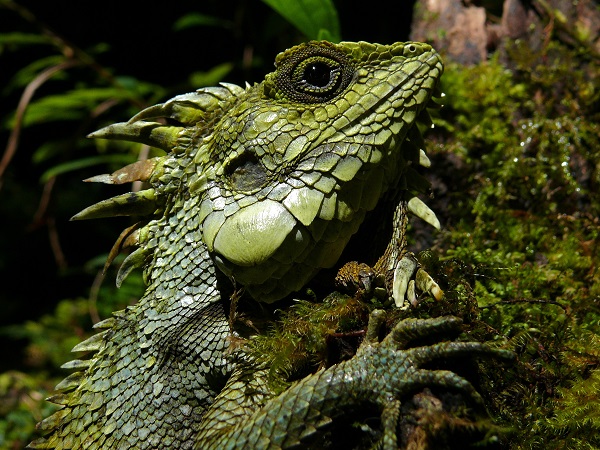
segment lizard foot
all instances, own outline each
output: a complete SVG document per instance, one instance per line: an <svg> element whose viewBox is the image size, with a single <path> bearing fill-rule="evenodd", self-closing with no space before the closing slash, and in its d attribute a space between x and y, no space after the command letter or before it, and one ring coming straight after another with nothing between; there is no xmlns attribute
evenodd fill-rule
<svg viewBox="0 0 600 450"><path fill-rule="evenodd" d="M423 339L440 338L445 335L459 333L462 321L455 317L449 316L430 319L407 319L400 321L380 343L378 339L379 332L385 320L385 312L376 309L371 315L366 335L354 358L347 362L345 377L355 373L351 367L355 365L362 370L361 388L370 399L378 404L381 410L382 438L382 448L387 449L397 449L397 432L402 398L426 388L439 388L456 391L471 399L477 409L483 410L483 399L469 381L453 372L446 370L432 370L424 367L433 362L468 356L490 357L510 361L515 358L511 351L495 349L478 342L436 342L429 345L414 345Z"/></svg>
<svg viewBox="0 0 600 450"><path fill-rule="evenodd" d="M494 349L479 342L442 342L442 336L458 334L461 330L461 320L450 316L431 319L407 319L400 321L384 339L379 342L379 333L385 321L385 311L375 310L371 314L364 340L354 357L305 377L277 396L271 398L249 416L243 407L240 412L239 399L252 399L256 391L252 388L249 395L246 379L230 381L230 389L224 390L225 396L218 398L205 417L219 417L219 426L215 429L208 420L205 428L211 433L204 433L196 443L196 448L265 449L326 448L321 443L328 441L328 432L337 426L347 429L348 418L369 421L375 409L379 411L381 418L379 430L373 434L367 430L369 443L379 439L382 449L398 449L400 419L404 420L403 403L427 388L460 395L482 410L484 401L472 385L463 377L449 370L430 368L433 362L444 364L457 358L477 356L509 360L514 355L509 351ZM339 448L344 435L336 432L337 439L335 448ZM224 417L232 417L231 423L225 423Z"/></svg>

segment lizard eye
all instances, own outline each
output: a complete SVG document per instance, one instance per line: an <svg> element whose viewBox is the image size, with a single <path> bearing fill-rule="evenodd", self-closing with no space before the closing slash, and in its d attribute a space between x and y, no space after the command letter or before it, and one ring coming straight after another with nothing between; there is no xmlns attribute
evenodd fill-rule
<svg viewBox="0 0 600 450"><path fill-rule="evenodd" d="M303 82L313 87L320 88L326 87L331 81L334 76L339 74L339 69L332 69L326 64L322 62L314 62L307 66L304 71L303 78Z"/></svg>
<svg viewBox="0 0 600 450"><path fill-rule="evenodd" d="M340 64L335 61L329 60L322 58L312 58L303 61L297 66L292 75L292 80L297 90L316 95L326 95L337 88L341 79L341 69Z"/></svg>
<svg viewBox="0 0 600 450"><path fill-rule="evenodd" d="M333 99L345 89L353 78L354 68L346 56L331 47L317 44L308 44L304 46L299 46L277 65L276 80L276 86L286 99L305 103L322 103Z"/></svg>

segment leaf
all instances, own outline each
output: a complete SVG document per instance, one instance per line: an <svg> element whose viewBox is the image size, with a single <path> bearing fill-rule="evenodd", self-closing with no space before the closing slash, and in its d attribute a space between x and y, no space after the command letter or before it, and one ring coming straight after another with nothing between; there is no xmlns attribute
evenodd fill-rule
<svg viewBox="0 0 600 450"><path fill-rule="evenodd" d="M66 146L72 143L68 140L54 140L43 143L39 146L34 152L32 156L32 163L39 164L50 159L59 155L63 152Z"/></svg>
<svg viewBox="0 0 600 450"><path fill-rule="evenodd" d="M190 75L190 81L191 85L197 88L207 86L214 86L224 78L233 68L233 63L224 63L214 67L207 71L199 72L195 72Z"/></svg>
<svg viewBox="0 0 600 450"><path fill-rule="evenodd" d="M115 79L120 87L129 92L128 98L139 98L140 100L143 98L150 97L148 101L152 102L162 98L165 94L165 90L163 87L156 84L140 80L134 77L128 76L116 76Z"/></svg>
<svg viewBox="0 0 600 450"><path fill-rule="evenodd" d="M0 52L4 50L7 47L11 47L14 49L21 46L44 44L53 44L50 38L44 35L40 34L35 34L16 32L12 32L10 33L0 33Z"/></svg>
<svg viewBox="0 0 600 450"><path fill-rule="evenodd" d="M177 20L173 26L173 31L179 31L190 28L195 27L209 26L216 27L231 28L231 22L212 16L204 14L194 12L185 15L181 17Z"/></svg>
<svg viewBox="0 0 600 450"><path fill-rule="evenodd" d="M298 0L294 1L284 0L264 0L262 1L276 11L303 33L309 39L314 39L318 40L325 39L334 42L340 42L340 26L336 8L331 0Z"/></svg>
<svg viewBox="0 0 600 450"><path fill-rule="evenodd" d="M7 84L3 90L3 94L7 94L15 90L20 90L28 84L45 69L49 67L55 66L65 61L64 55L57 54L41 58L25 66L16 72L11 81ZM53 74L52 80L65 79L65 75L63 71Z"/></svg>
<svg viewBox="0 0 600 450"><path fill-rule="evenodd" d="M29 104L25 113L23 124L25 128L36 124L68 120L79 120L88 115L93 108L103 101L110 99L118 99L125 100L133 97L132 92L124 89L112 88L87 88L74 90L58 95L49 95L39 99ZM6 128L12 128L14 125L14 116L4 124Z"/></svg>
<svg viewBox="0 0 600 450"><path fill-rule="evenodd" d="M126 165L131 163L136 159L131 155L114 154L110 155L103 155L84 158L59 164L51 168L42 174L41 178L41 182L44 183L50 179L58 175L88 167L103 164L113 164Z"/></svg>

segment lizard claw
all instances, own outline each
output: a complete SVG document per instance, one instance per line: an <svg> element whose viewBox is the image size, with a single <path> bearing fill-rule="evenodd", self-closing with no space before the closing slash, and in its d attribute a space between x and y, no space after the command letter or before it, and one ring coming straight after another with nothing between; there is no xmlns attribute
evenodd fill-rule
<svg viewBox="0 0 600 450"><path fill-rule="evenodd" d="M418 292L429 293L437 300L443 299L443 291L433 279L419 264L415 256L411 253L406 253L397 263L393 269L391 284L391 289L388 289L395 304L399 308L404 309L418 304Z"/></svg>
<svg viewBox="0 0 600 450"><path fill-rule="evenodd" d="M400 259L393 270L392 278L391 295L396 306L400 308L407 308L404 305L406 298L412 304L416 304L415 281L412 279L418 268L418 263L412 254L407 254L401 259Z"/></svg>
<svg viewBox="0 0 600 450"><path fill-rule="evenodd" d="M417 288L418 289L423 292L428 292L438 301L442 299L444 295L443 291L440 287L435 281L429 274L428 272L421 268L418 268L416 275L416 280L415 280Z"/></svg>
<svg viewBox="0 0 600 450"><path fill-rule="evenodd" d="M346 264L339 270L335 280L338 287L357 295L361 296L373 294L378 297L384 297L388 295L393 299L396 306L402 309L406 309L410 306L416 306L419 301L419 293L428 293L438 300L443 299L443 291L430 275L421 267L415 256L411 253L406 253L388 273L388 277L365 264L352 261Z"/></svg>
<svg viewBox="0 0 600 450"><path fill-rule="evenodd" d="M391 295L397 308L406 309L410 306L416 306L419 302L417 292L423 292L431 294L436 300L440 300L444 297L444 292L427 271L420 267L418 261L412 253L407 253L402 258L394 270L393 275Z"/></svg>

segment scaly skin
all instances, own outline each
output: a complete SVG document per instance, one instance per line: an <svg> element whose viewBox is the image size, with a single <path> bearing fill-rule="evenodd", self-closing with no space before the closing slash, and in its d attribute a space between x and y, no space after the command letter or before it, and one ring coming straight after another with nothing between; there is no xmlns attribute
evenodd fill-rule
<svg viewBox="0 0 600 450"><path fill-rule="evenodd" d="M363 350L350 361L307 378L280 397L269 400L266 416L259 408L272 395L260 380L239 367L226 388L222 389L235 367L225 355L231 330L222 307L232 289L230 280L261 302L274 302L304 286L319 269L332 266L369 211L373 209L385 192L394 191L399 199L395 237L379 267L397 304L401 304L416 267L407 267L403 238L406 207L436 226L436 218L421 202L407 199L429 187L413 167L428 164L416 124L435 89L443 69L439 56L427 44L399 43L387 46L373 44L313 42L289 49L276 58L276 70L261 83L243 88L228 84L183 95L145 110L126 123L109 126L91 136L143 142L170 152L166 156L129 166L113 174L95 177L90 180L116 184L139 180L147 181L152 188L107 200L82 211L75 219L123 215L140 216L140 223L122 234L110 258L123 246L133 244L139 247L123 262L117 281L118 285L133 268L142 267L148 288L139 302L96 326L104 331L75 347L74 351L92 351L91 359L71 361L66 367L80 370L60 383L54 401L65 407L39 424L49 435L29 445L35 448L192 448L195 442L200 447L279 448L295 442L303 435L297 424L316 430L325 418L334 417L341 409L377 392L399 395L418 385L452 385L467 390L464 380L446 373L421 372L414 356L428 351L393 349L395 337ZM476 345L461 347L443 344L433 354L484 350ZM240 379L257 379L254 394L240 394ZM384 379L377 381L367 373L371 370L383 371ZM357 380L364 378L364 387L347 382L347 374ZM306 398L302 407L288 400L293 397ZM388 364L375 367L389 351ZM321 411L306 417L306 408Z"/></svg>
<svg viewBox="0 0 600 450"><path fill-rule="evenodd" d="M438 342L425 346L415 346L414 342L422 338L438 338L460 331L461 320L450 316L431 319L408 319L398 322L382 342L378 342L378 336L385 317L385 311L375 310L371 315L366 336L354 357L305 378L278 396L267 400L263 407L249 415L245 404L248 392L256 394L256 373L236 373L206 415L197 443L196 449L273 449L300 448L338 417L358 411L370 404L378 407L382 415L382 445L384 449L398 449L396 431L401 400L425 387L449 389L460 392L472 400L475 406L482 407L482 399L469 382L454 373L444 370L427 370L422 367L431 362L463 356L495 357L510 361L513 353L494 349L478 342ZM237 418L235 411L244 411ZM258 390L262 400L263 391Z"/></svg>

